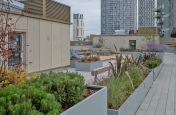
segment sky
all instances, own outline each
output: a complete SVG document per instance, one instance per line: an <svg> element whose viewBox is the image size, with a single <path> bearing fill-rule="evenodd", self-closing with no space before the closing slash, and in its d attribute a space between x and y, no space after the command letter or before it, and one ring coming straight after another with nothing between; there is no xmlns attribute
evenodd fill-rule
<svg viewBox="0 0 176 115"><path fill-rule="evenodd" d="M101 24L100 18L101 14L99 13L101 12L100 9L100 0L57 0L57 1L65 4L71 6L71 15L73 18L73 13L80 13L84 14L85 31L85 36L92 34L100 34L100 22ZM73 22L73 20L70 21Z"/></svg>

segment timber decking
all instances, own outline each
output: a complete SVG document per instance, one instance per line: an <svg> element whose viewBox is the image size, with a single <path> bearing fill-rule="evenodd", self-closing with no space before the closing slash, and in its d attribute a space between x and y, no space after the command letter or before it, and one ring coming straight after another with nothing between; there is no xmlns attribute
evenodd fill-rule
<svg viewBox="0 0 176 115"><path fill-rule="evenodd" d="M151 88L143 102L136 113L136 115L176 115L176 55L175 55L171 53L165 53L163 60L164 65L158 77Z"/></svg>

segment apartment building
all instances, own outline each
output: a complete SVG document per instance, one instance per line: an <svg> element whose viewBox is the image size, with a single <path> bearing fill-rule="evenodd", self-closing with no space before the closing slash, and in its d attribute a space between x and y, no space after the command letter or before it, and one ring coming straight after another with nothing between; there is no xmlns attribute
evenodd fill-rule
<svg viewBox="0 0 176 115"><path fill-rule="evenodd" d="M121 30L129 31L132 30L136 30L137 26L137 0L101 0L101 34L104 35L111 35L117 33L114 31Z"/></svg>
<svg viewBox="0 0 176 115"><path fill-rule="evenodd" d="M159 17L158 20L158 26L161 30L160 35L161 33L161 37L166 38L170 38L171 34L172 31L174 26L175 20L175 14L176 16L175 12L176 8L175 10L176 5L175 0L158 0L157 6L158 4L157 11L157 16Z"/></svg>
<svg viewBox="0 0 176 115"><path fill-rule="evenodd" d="M83 14L78 14L80 13L76 14L73 14L73 39L74 41L83 40L84 38L84 18Z"/></svg>
<svg viewBox="0 0 176 115"><path fill-rule="evenodd" d="M156 14L155 10L157 9L157 0L138 0L138 25L139 29L141 27L157 27L157 23Z"/></svg>

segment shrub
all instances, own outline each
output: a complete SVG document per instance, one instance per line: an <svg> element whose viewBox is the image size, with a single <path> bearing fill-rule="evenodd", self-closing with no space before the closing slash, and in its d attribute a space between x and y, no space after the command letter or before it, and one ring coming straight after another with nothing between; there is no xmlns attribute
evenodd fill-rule
<svg viewBox="0 0 176 115"><path fill-rule="evenodd" d="M4 88L0 88L0 114L18 115L22 114L23 115L32 115L30 114L39 115L55 115L79 102L79 101L83 99L85 87L83 77L76 73L55 73L51 72L47 74L43 74L39 75L36 79L31 80L19 85L10 85Z"/></svg>
<svg viewBox="0 0 176 115"><path fill-rule="evenodd" d="M5 87L9 85L10 84L20 84L25 82L26 80L27 75L25 71L20 67L19 69L18 67L15 71L13 70L7 70L3 72L3 76L1 77L0 75L0 85L1 83L0 87Z"/></svg>
<svg viewBox="0 0 176 115"><path fill-rule="evenodd" d="M54 94L58 102L61 103L63 109L66 109L72 106L77 103L81 100L83 99L84 90L85 88L84 81L83 77L76 73L55 73L51 72L48 74L42 74L36 79L28 82L29 87L30 86L32 85L43 90L48 91L46 92ZM27 86L26 84L25 86Z"/></svg>
<svg viewBox="0 0 176 115"><path fill-rule="evenodd" d="M24 88L18 86L10 85L6 87L1 89L0 90L0 114L5 115L5 114L12 115L32 115L30 114L39 115L45 115L43 114L54 115L59 114L60 110L61 110L60 105L56 100L54 95L46 92L35 87L31 86Z"/></svg>
<svg viewBox="0 0 176 115"><path fill-rule="evenodd" d="M102 85L107 86L108 90L108 106L113 109L118 109L124 102L128 97L134 90L132 86L131 85L130 81L128 77L125 73L122 74L118 77L111 77L111 78L104 81L99 84ZM131 78L135 88L139 86L143 79L143 73L142 69L135 65L131 65L128 70L128 72Z"/></svg>
<svg viewBox="0 0 176 115"><path fill-rule="evenodd" d="M161 59L156 58L153 58L146 60L144 63L145 66L151 69L152 69L158 66L162 63Z"/></svg>
<svg viewBox="0 0 176 115"><path fill-rule="evenodd" d="M90 63L91 62L99 61L100 59L100 57L96 55L91 55L89 56L88 56L84 58L81 59L80 62Z"/></svg>

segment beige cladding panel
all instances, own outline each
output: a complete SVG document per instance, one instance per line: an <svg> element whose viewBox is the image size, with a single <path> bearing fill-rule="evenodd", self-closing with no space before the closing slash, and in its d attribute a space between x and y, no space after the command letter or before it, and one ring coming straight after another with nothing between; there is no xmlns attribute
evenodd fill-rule
<svg viewBox="0 0 176 115"><path fill-rule="evenodd" d="M69 40L70 34L70 25L52 22L50 21L42 20L34 18L26 17L22 17L19 21L16 30L22 32L26 32L26 57L27 71L28 73L56 68L64 66L68 66L70 63L70 57L69 52L70 44Z"/></svg>
<svg viewBox="0 0 176 115"><path fill-rule="evenodd" d="M39 36L40 38L39 33L40 33L39 29L40 31L39 25L40 21L38 19L28 18L28 24L27 39L27 44L26 42L27 46L26 50L27 58L26 62L27 64L27 70L28 72L32 72L39 71L40 69L39 56L40 58L39 53L39 51L40 47L39 49L40 44L39 46L40 41Z"/></svg>
<svg viewBox="0 0 176 115"><path fill-rule="evenodd" d="M12 19L11 23L14 23L15 25L15 29L18 31L26 31L27 29L27 17L22 17L18 15L10 15L10 16Z"/></svg>
<svg viewBox="0 0 176 115"><path fill-rule="evenodd" d="M61 45L62 49L62 66L66 66L70 65L70 61L68 60L70 60L70 56L69 52L70 48L70 43L69 36L70 38L69 34L70 36L69 32L70 34L69 25L62 24L62 34L63 32L62 37L62 47Z"/></svg>
<svg viewBox="0 0 176 115"><path fill-rule="evenodd" d="M51 36L52 32L51 32L52 30L52 26L51 22L46 21L42 20L40 20L40 70L44 70L51 69L52 67L52 34Z"/></svg>
<svg viewBox="0 0 176 115"><path fill-rule="evenodd" d="M54 23L52 23L52 67L54 68L59 67L63 64L61 64L62 60L61 57L62 59L61 55L62 57L62 51L61 53L62 49L62 24Z"/></svg>

